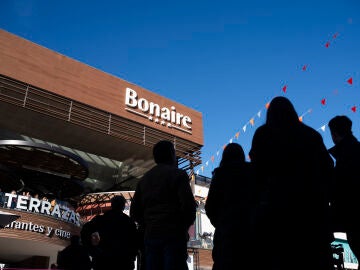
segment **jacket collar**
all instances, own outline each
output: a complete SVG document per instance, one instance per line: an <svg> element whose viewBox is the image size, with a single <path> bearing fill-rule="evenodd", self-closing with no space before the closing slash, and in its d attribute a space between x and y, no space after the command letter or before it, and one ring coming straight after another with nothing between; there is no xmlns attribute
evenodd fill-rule
<svg viewBox="0 0 360 270"><path fill-rule="evenodd" d="M339 154L342 150L343 149L349 145L354 144L352 143L358 142L356 138L351 134L351 135L346 136L339 142L335 145L329 149L329 153L336 159L338 158Z"/></svg>

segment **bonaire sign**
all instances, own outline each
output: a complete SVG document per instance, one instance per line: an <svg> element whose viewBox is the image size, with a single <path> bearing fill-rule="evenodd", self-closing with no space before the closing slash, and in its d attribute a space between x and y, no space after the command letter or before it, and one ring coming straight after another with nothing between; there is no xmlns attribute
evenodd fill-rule
<svg viewBox="0 0 360 270"><path fill-rule="evenodd" d="M143 97L139 97L137 92L130 88L126 88L125 99L125 103L126 107L125 110L132 113L148 119L148 120L169 128L173 128L186 133L192 134L192 119L188 116L181 113L177 111L175 106L170 106L170 108L164 106L162 107L158 104L152 101L149 101Z"/></svg>
<svg viewBox="0 0 360 270"><path fill-rule="evenodd" d="M56 203L53 207L49 201L40 200L32 197L30 199L26 196L8 193L5 193L5 199L7 199L7 204L5 205L9 208L14 208L31 212L38 213L51 216L59 219L64 221L72 223L80 227L80 215L72 210L64 206L57 204ZM12 205L12 202L16 202L15 205Z"/></svg>

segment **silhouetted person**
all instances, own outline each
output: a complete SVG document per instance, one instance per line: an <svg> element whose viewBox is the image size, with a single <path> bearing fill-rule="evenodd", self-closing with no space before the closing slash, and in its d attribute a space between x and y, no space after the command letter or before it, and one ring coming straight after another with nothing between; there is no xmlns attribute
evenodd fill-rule
<svg viewBox="0 0 360 270"><path fill-rule="evenodd" d="M98 250L98 254L95 258L95 270L101 270L115 269L124 270L130 270L134 269L134 262L137 254L136 235L136 224L131 220L129 216L123 213L126 203L126 199L122 196L114 196L111 200L111 210L107 211L103 215L98 217L95 223L96 232L92 233L92 237L93 245L97 245Z"/></svg>
<svg viewBox="0 0 360 270"><path fill-rule="evenodd" d="M352 121L346 116L336 116L330 120L328 124L331 134L335 146L329 149L330 154L334 157L336 161L334 179L334 184L331 203L331 208L333 216L334 232L345 232L347 236L347 240L351 249L359 261L360 259L360 223L358 215L360 208L360 199L359 195L360 187L360 143L354 136L352 132Z"/></svg>
<svg viewBox="0 0 360 270"><path fill-rule="evenodd" d="M69 246L68 246L58 253L57 263L58 269L71 270L91 270L91 261L88 252L86 248L80 244L80 236L76 235L72 235L70 240L71 242Z"/></svg>
<svg viewBox="0 0 360 270"><path fill-rule="evenodd" d="M144 228L144 238L146 262L146 270L182 270L187 269L187 252L188 230L195 220L196 208L196 203L190 187L188 174L183 170L178 169L174 145L169 141L160 141L153 147L153 156L157 165L147 172L139 182L134 195L130 210L131 215L138 224Z"/></svg>
<svg viewBox="0 0 360 270"><path fill-rule="evenodd" d="M100 236L98 231L100 226L103 215L101 214L94 216L91 220L87 222L82 226L80 234L82 243L87 249L92 259L92 266L95 270L97 265L97 260L102 254L101 250L99 248Z"/></svg>
<svg viewBox="0 0 360 270"><path fill-rule="evenodd" d="M298 116L291 102L286 97L275 97L271 102L267 112L266 123L258 128L254 135L250 152L251 161L254 165L257 176L257 187L260 199L257 211L254 242L258 245L256 251L261 259L258 265L260 269L280 270L285 269L313 269L324 270L333 269L331 245L333 238L330 228L329 205L330 175L333 168L333 161L328 152L319 133L313 129L299 121Z"/></svg>
<svg viewBox="0 0 360 270"><path fill-rule="evenodd" d="M245 155L241 146L236 143L230 143L225 147L219 167L214 170L210 187L205 207L206 213L210 221L215 228L213 254L213 270L218 270L241 269L250 269L254 263L251 259L251 255L255 251L251 248L252 238L252 214L254 207L254 180L253 171L250 164L245 161Z"/></svg>

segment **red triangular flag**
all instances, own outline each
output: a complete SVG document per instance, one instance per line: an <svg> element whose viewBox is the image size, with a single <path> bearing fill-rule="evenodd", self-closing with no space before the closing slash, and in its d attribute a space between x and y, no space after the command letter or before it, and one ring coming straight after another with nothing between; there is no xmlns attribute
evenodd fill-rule
<svg viewBox="0 0 360 270"><path fill-rule="evenodd" d="M307 67L305 64L302 68L303 71L306 71Z"/></svg>
<svg viewBox="0 0 360 270"><path fill-rule="evenodd" d="M283 86L282 90L285 94L287 90L287 85L285 85L286 86Z"/></svg>
<svg viewBox="0 0 360 270"><path fill-rule="evenodd" d="M350 109L354 112L356 112L357 108L358 107L354 106Z"/></svg>
<svg viewBox="0 0 360 270"><path fill-rule="evenodd" d="M353 84L353 80L352 77L348 79L347 81L351 86Z"/></svg>
<svg viewBox="0 0 360 270"><path fill-rule="evenodd" d="M326 41L325 47L328 48L329 48L330 44L329 40L327 43Z"/></svg>
<svg viewBox="0 0 360 270"><path fill-rule="evenodd" d="M326 99L325 98L321 100L321 104L324 105L326 104Z"/></svg>

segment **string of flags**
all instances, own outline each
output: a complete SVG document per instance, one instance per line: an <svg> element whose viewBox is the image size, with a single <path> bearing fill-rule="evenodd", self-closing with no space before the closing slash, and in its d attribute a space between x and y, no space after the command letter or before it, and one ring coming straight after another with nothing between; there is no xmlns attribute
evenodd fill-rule
<svg viewBox="0 0 360 270"><path fill-rule="evenodd" d="M326 130L327 124L323 124L316 130L319 131L325 132ZM328 105L327 104L328 98L322 98L320 102L322 106ZM352 86L353 84L353 78L351 77L347 79L346 82L349 86ZM358 112L357 111L358 106L354 105L350 107L350 110L354 113ZM338 90L336 90L333 92L336 96L338 94Z"/></svg>
<svg viewBox="0 0 360 270"><path fill-rule="evenodd" d="M225 148L227 144L239 139L240 134L246 132L249 126L254 127L257 120L261 118L263 114L270 106L270 102L266 102L264 107L258 111L242 126L240 130L235 133L228 141L228 143L225 143L221 148L216 151L216 153L211 156L206 162L201 164L200 168L195 171L196 175L203 173L206 168L220 158L220 154ZM339 33L332 34L332 41L328 40L324 46L327 50L333 41L338 37ZM299 116L299 121L303 122L305 115L312 113L313 109L309 109ZM283 84L281 88L282 94L287 94L289 88L289 84ZM328 101L328 97L323 97L320 101L321 106L326 106ZM346 81L348 85L352 86L354 82L353 77L349 77ZM301 66L301 70L304 72L308 70L309 64L305 64ZM316 130L325 132L327 124L325 124ZM353 113L357 112L358 107L355 105L350 108ZM335 95L339 92L335 89L334 93Z"/></svg>

